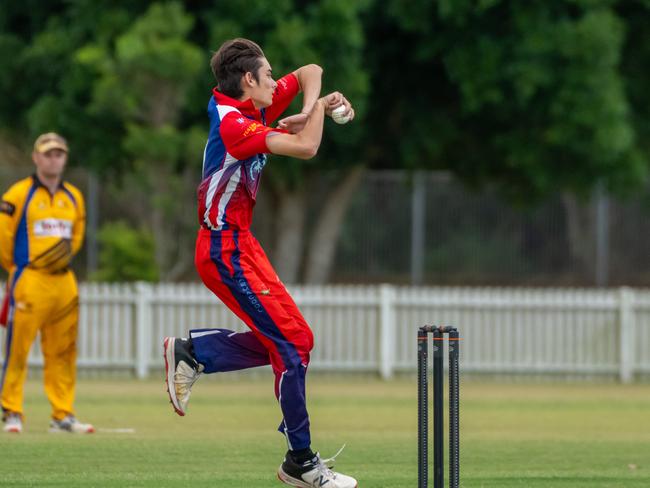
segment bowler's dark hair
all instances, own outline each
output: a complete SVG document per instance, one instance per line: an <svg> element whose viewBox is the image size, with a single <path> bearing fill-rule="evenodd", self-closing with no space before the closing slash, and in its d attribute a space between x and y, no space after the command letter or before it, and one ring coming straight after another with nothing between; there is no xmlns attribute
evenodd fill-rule
<svg viewBox="0 0 650 488"><path fill-rule="evenodd" d="M232 98L238 99L243 95L243 91L241 87L241 78L246 72L251 72L255 80L259 82L257 73L262 64L261 60L264 56L262 49L254 42L250 40L242 38L236 38L223 43L216 53L212 56L210 64L217 83L217 88L224 94Z"/></svg>

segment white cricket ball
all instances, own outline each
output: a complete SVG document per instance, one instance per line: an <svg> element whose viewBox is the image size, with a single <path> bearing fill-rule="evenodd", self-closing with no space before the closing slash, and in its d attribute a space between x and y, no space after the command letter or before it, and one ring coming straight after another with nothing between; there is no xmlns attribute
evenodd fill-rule
<svg viewBox="0 0 650 488"><path fill-rule="evenodd" d="M343 104L332 111L332 119L338 124L345 124L350 121L350 116L348 115L344 115L346 108Z"/></svg>

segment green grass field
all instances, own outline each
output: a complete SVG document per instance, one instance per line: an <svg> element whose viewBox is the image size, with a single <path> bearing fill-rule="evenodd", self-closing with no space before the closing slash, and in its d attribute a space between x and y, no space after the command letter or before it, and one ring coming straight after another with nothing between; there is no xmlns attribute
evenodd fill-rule
<svg viewBox="0 0 650 488"><path fill-rule="evenodd" d="M280 415L272 393L272 379L231 378L198 381L187 418L176 416L167 402L163 381L84 380L79 382L77 406L80 419L93 422L101 431L91 436L47 434L49 408L39 381L31 380L27 383L25 432L21 435L0 435L0 487L84 487L148 487L152 488L281 487L274 474L285 450L284 438L274 430ZM467 488L510 487L633 488L650 487L650 387L610 385L530 385L463 382L461 392L461 486ZM348 444L336 467L358 478L360 488L412 488L416 486L416 378L384 383L373 378L332 378L312 375L308 388L314 447L327 456L335 453L344 442ZM135 428L135 433L114 433L102 429Z"/></svg>

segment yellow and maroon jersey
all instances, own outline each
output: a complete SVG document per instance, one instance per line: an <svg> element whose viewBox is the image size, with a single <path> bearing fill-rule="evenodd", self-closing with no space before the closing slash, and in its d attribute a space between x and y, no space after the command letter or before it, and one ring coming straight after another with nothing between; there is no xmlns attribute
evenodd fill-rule
<svg viewBox="0 0 650 488"><path fill-rule="evenodd" d="M85 206L82 194L77 188L66 182L62 182L53 194L34 175L17 182L3 195L0 204L0 260L3 267L10 272L16 269L23 269L27 267L49 273L55 273L66 269L72 258L79 250L82 244L85 230Z"/></svg>

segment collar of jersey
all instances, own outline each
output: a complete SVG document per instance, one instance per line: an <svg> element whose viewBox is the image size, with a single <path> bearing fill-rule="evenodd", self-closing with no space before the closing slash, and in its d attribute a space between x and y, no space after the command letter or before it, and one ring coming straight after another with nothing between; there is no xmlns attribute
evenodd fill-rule
<svg viewBox="0 0 650 488"><path fill-rule="evenodd" d="M227 96L217 90L217 88L213 88L213 94L218 104L231 106L239 110L244 115L248 117L261 122L262 118L261 111L256 109L251 98L241 101Z"/></svg>
<svg viewBox="0 0 650 488"><path fill-rule="evenodd" d="M36 173L33 173L32 176L34 183L37 186L43 187L45 189L49 192L49 190L41 181L38 177ZM62 178L57 186L57 190L65 188L64 187L64 182Z"/></svg>

